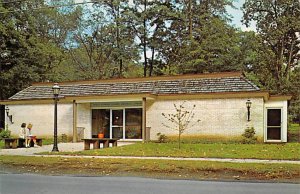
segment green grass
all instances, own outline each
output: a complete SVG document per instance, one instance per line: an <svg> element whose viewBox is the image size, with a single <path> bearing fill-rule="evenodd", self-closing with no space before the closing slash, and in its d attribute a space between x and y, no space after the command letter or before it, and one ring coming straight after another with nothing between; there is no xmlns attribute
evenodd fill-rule
<svg viewBox="0 0 300 194"><path fill-rule="evenodd" d="M299 142L300 140L300 128L299 124L289 124L288 131L288 142Z"/></svg>
<svg viewBox="0 0 300 194"><path fill-rule="evenodd" d="M4 147L4 141L2 140L0 140L0 149L3 149Z"/></svg>
<svg viewBox="0 0 300 194"><path fill-rule="evenodd" d="M160 178L198 179L236 179L233 177L239 177L239 179L272 180L299 180L300 174L299 169L299 165L293 164L266 164L244 163L213 162L199 161L183 161L161 160L117 159L74 158L46 157L10 156L0 156L0 165L2 166L2 170L23 173L33 173L57 175L74 174L97 176L142 176Z"/></svg>
<svg viewBox="0 0 300 194"><path fill-rule="evenodd" d="M242 158L265 159L275 159L296 160L300 159L300 143L274 144L223 144L219 143L211 144L182 144L180 149L178 149L178 143L138 143L126 146L109 148L105 149L89 150L78 152L61 152L57 154L78 155L108 156L141 156L176 157L190 157L197 158L201 157L214 158L237 158L244 159Z"/></svg>

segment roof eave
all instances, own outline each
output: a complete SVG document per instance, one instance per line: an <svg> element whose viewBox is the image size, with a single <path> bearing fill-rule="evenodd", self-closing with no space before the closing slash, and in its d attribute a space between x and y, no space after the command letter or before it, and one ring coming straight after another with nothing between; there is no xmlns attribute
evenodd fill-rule
<svg viewBox="0 0 300 194"><path fill-rule="evenodd" d="M75 100L81 100L96 99L105 98L116 99L114 100L121 98L141 98L145 97L150 100L154 100L158 98L171 99L177 98L177 100L179 96L183 98L204 99L213 98L211 99L222 98L263 98L266 102L269 98L269 92L265 91L244 91L240 92L219 92L197 93L191 93L169 94L151 94L147 93L141 94L125 94L103 95L93 95L71 96L64 96L60 98L60 102L65 103L70 103L74 101ZM51 103L53 102L53 98L37 98L33 99L24 99L6 100L0 101L1 106L2 105L19 104L42 103Z"/></svg>

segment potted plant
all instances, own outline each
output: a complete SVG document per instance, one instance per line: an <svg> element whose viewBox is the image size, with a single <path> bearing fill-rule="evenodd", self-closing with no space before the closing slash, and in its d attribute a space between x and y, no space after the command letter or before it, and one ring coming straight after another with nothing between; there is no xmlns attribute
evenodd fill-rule
<svg viewBox="0 0 300 194"><path fill-rule="evenodd" d="M98 134L98 138L104 138L104 129L100 128L99 132L100 131Z"/></svg>

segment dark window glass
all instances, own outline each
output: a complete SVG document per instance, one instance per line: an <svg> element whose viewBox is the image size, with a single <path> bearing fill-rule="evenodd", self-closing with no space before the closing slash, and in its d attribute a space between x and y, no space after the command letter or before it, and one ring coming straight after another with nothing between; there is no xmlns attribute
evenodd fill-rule
<svg viewBox="0 0 300 194"><path fill-rule="evenodd" d="M92 137L98 137L99 132L100 133L104 133L104 137L107 138L109 138L109 133L110 127L109 129L110 121L110 110L108 109L96 109L92 110Z"/></svg>
<svg viewBox="0 0 300 194"><path fill-rule="evenodd" d="M123 126L123 110L112 110L112 122L113 120L112 125L115 126Z"/></svg>
<svg viewBox="0 0 300 194"><path fill-rule="evenodd" d="M112 137L114 138L118 138L122 139L123 137L123 127L112 127Z"/></svg>
<svg viewBox="0 0 300 194"><path fill-rule="evenodd" d="M270 126L281 126L281 109L268 109L267 114L267 125Z"/></svg>
<svg viewBox="0 0 300 194"><path fill-rule="evenodd" d="M275 127L273 128L268 128L267 131L267 139L270 140L280 140L281 138L281 128L279 127Z"/></svg>
<svg viewBox="0 0 300 194"><path fill-rule="evenodd" d="M125 117L126 115L125 122L125 135L126 139L142 139L142 109L140 108L134 108L130 109L125 109Z"/></svg>

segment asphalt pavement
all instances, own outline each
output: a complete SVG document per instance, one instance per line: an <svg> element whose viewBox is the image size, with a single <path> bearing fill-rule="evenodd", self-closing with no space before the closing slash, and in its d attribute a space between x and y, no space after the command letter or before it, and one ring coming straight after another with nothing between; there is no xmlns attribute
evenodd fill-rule
<svg viewBox="0 0 300 194"><path fill-rule="evenodd" d="M26 174L0 174L0 193L3 194L32 194L81 194L105 193L114 194L165 194L211 194L262 194L299 194L300 188L300 184L274 183L256 183L234 182L201 181L179 180L165 180L144 178L128 177L83 177L61 176L49 176Z"/></svg>

